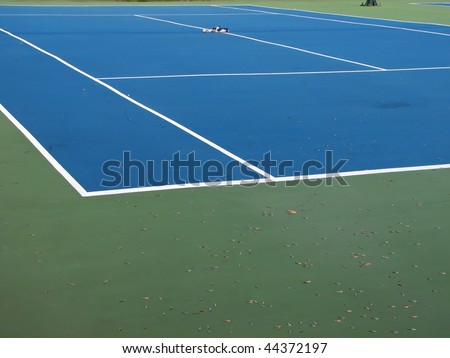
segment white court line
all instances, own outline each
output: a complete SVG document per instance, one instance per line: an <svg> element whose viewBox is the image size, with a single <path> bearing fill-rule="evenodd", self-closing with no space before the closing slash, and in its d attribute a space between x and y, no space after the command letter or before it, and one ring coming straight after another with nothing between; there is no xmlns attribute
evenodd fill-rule
<svg viewBox="0 0 450 358"><path fill-rule="evenodd" d="M249 4L238 4L234 6L249 6L254 7L271 9L278 10L294 11L301 12L305 12L309 13L327 15L338 16L354 18L358 19L377 20L391 22L405 23L410 24L433 25L437 26L450 27L450 25L446 24L436 23L424 22L405 20L392 19L372 17L356 15L352 15L336 13L332 13L316 11L306 10L300 9L284 8L265 6L261 5ZM219 5L209 5L214 7Z"/></svg>
<svg viewBox="0 0 450 358"><path fill-rule="evenodd" d="M12 13L5 13L0 15L0 17L133 17L135 14L68 14L44 13L40 14ZM169 13L165 13L149 14L149 16L186 16L184 17L193 16L249 16L265 16L268 14L260 13L246 13L240 12L238 13L209 14L207 13L188 13L184 14L180 13L174 14Z"/></svg>
<svg viewBox="0 0 450 358"><path fill-rule="evenodd" d="M234 33L224 33L219 35L227 35L245 39L274 46L275 46L292 50L317 56L339 61L353 64L378 70L386 70L383 68L367 64L333 56L328 55L321 53L315 52L300 48L296 47L273 42L267 41L252 37L241 35ZM137 17L157 21L176 25L191 28L202 30L204 29L203 27L195 26L177 22L147 16L139 15L134 15Z"/></svg>
<svg viewBox="0 0 450 358"><path fill-rule="evenodd" d="M334 74L347 73L355 73L378 72L386 72L379 70L343 70L341 71L338 70L334 71L315 71L293 72L261 72L225 73L212 73L190 74L157 75L137 76L109 77L102 77L98 79L105 80L122 80L145 79L177 78L207 77L228 77L251 76L270 76L305 75Z"/></svg>
<svg viewBox="0 0 450 358"><path fill-rule="evenodd" d="M324 71L314 71L292 72L258 72L250 73L252 72L234 73L212 73L190 74L157 75L130 76L110 77L102 77L97 79L104 80L125 80L148 79L184 78L207 77L228 77L251 76L275 76L306 75L320 75L341 74L364 73L392 72L411 71L421 71L444 70L450 70L450 66L445 67L434 67L412 68L384 69L386 70L346 70Z"/></svg>
<svg viewBox="0 0 450 358"><path fill-rule="evenodd" d="M260 10L251 9L239 8L228 6L210 5L216 7L228 9L247 11L254 12L269 14L274 15L278 15L290 17L303 18L322 21L342 23L356 25L376 27L392 29L423 33L450 37L450 34L443 33L425 30L414 29L410 28L378 24L374 24L359 22L343 20L324 18L309 16L277 12Z"/></svg>
<svg viewBox="0 0 450 358"><path fill-rule="evenodd" d="M386 70L380 67L367 64L338 57L328 55L295 47L281 44L273 42L262 40L252 37L237 34L233 33L227 33L227 35L233 36L250 40L258 42L276 46L289 49L322 57L343 62L349 63L365 67L372 68L378 70Z"/></svg>
<svg viewBox="0 0 450 358"><path fill-rule="evenodd" d="M170 190L183 189L206 188L230 186L253 185L270 182L274 182L270 179L251 179L247 180L220 181L216 182L205 182L182 184L173 184L161 186L149 187L126 188L124 189L115 189L100 191L95 191L89 192L85 195L88 197L104 196L113 195L127 194L149 192Z"/></svg>
<svg viewBox="0 0 450 358"><path fill-rule="evenodd" d="M293 176L287 177L276 177L271 181L278 182L301 181L309 180L322 179L336 177L346 177L357 176L370 175L381 174L396 173L407 172L422 171L431 170L450 169L450 163L448 164L431 165L421 166L401 167L389 168L366 170L353 171L345 172L322 174ZM266 180L265 182L270 182L270 180Z"/></svg>
<svg viewBox="0 0 450 358"><path fill-rule="evenodd" d="M186 14L180 13L164 13L146 14L142 14L140 15L151 16L175 16L173 17L180 16L188 16L186 17L193 16L241 16L256 15L263 16L267 14L251 13L246 13L238 12L234 13L230 12L231 13L184 13Z"/></svg>
<svg viewBox="0 0 450 358"><path fill-rule="evenodd" d="M0 17L129 17L132 15L128 14L0 14Z"/></svg>
<svg viewBox="0 0 450 358"><path fill-rule="evenodd" d="M85 195L90 197L139 193L163 190L169 190L180 189L213 187L234 186L248 185L295 182L303 182L309 180L321 180L329 178L333 178L370 175L409 172L432 170L450 169L450 164L442 164L440 165L433 165L391 168L367 170L333 173L309 175L304 175L284 177L273 177L270 179L242 180L227 181L206 183L206 182L181 185L167 185L163 187L145 187L107 190L103 191L97 191L89 192Z"/></svg>
<svg viewBox="0 0 450 358"><path fill-rule="evenodd" d="M191 28L195 29L202 30L205 28L197 26L172 21L156 18L151 16L143 15L136 14L135 17L152 20L160 22L167 23L179 26Z"/></svg>
<svg viewBox="0 0 450 358"><path fill-rule="evenodd" d="M42 53L52 58L82 75L99 84L126 100L180 129L190 135L231 158L246 166L257 173L265 177L271 178L271 175L267 173L243 159L197 133L193 131L172 119L126 95L113 87L85 72L55 55L12 33L0 28L0 32L16 39Z"/></svg>
<svg viewBox="0 0 450 358"><path fill-rule="evenodd" d="M87 192L59 163L40 143L11 113L0 103L0 110L15 126L32 144L44 157L67 181L82 197L87 196Z"/></svg>

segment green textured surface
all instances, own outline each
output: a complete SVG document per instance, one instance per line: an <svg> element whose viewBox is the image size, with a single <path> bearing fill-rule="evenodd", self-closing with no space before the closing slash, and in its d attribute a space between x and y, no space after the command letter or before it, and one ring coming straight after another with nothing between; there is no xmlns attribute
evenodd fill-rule
<svg viewBox="0 0 450 358"><path fill-rule="evenodd" d="M81 198L5 117L0 117L0 337L450 337L450 291L450 263L450 170L445 170L365 176L348 178L349 187L338 186L310 188L302 184L291 188L266 186L209 188L91 198ZM284 4L308 4L332 11L338 9L337 2L283 1ZM412 7L407 7L402 15L407 19ZM338 1L346 12L348 1ZM297 215L288 214L288 209L296 209Z"/></svg>

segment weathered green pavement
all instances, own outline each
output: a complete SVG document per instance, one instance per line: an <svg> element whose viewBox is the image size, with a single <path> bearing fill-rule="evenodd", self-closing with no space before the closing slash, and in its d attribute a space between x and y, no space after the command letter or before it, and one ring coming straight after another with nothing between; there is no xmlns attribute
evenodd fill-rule
<svg viewBox="0 0 450 358"><path fill-rule="evenodd" d="M444 318L450 316L450 225L450 170L445 170L365 176L348 178L348 188L337 185L312 188L301 184L294 187L271 186L209 188L91 198L81 198L5 117L0 114L0 337L450 337L450 323Z"/></svg>

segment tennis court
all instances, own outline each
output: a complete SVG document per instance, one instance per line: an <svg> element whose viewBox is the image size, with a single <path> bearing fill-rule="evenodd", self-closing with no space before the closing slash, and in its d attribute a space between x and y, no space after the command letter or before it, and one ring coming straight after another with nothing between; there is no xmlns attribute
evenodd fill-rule
<svg viewBox="0 0 450 358"><path fill-rule="evenodd" d="M449 312L449 164L450 26L431 23L445 9L429 6L422 23L330 14L338 5L317 4L318 12L238 5L204 6L192 6L0 6L0 171L0 337L450 337ZM323 177L335 170L350 185L344 186L334 178L331 185L301 185L291 179ZM421 17L401 4L393 9L385 5L376 11L404 13L420 21ZM220 25L230 29L230 34L202 33L202 29ZM174 159L190 162L177 172L170 165ZM268 181L279 185L237 185ZM343 2L338 4L352 14L357 11ZM142 167L154 180L139 175ZM121 181L110 185L119 172ZM197 189L214 184L222 187ZM125 176L125 161L131 169Z"/></svg>
<svg viewBox="0 0 450 358"><path fill-rule="evenodd" d="M336 163L324 164L326 151L332 153L335 162L345 160L338 168L343 175L449 167L448 136L450 129L445 114L449 112L450 49L450 26L390 21L251 6L155 6L150 8L116 7L2 7L1 12L2 51L6 54L0 90L4 109L69 182L84 196L194 186L207 183L244 183L264 180L285 181L308 175L325 175L336 167ZM218 25L230 27L229 34L203 33L202 29ZM170 169L173 158L193 166L175 172ZM316 163L305 173L304 163Z"/></svg>

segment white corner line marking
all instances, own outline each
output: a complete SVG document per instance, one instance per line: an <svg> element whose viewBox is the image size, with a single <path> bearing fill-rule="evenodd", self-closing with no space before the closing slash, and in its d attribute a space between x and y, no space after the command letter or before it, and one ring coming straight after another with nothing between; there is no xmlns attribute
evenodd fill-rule
<svg viewBox="0 0 450 358"><path fill-rule="evenodd" d="M367 64L346 59L328 55L292 46L282 44L259 39L258 38L250 37L230 32L221 34L222 35L227 35L245 39L257 42L279 47L288 49L313 55L330 59L353 64L378 70L384 71L385 69L383 68ZM205 28L196 26L157 18L148 16L138 15L134 15L137 17L157 21L171 24L180 26L202 30Z"/></svg>
<svg viewBox="0 0 450 358"><path fill-rule="evenodd" d="M115 189L100 191L96 191L88 192L87 195L91 197L102 196L137 193L148 192L161 191L181 189L210 188L216 187L231 186L253 185L270 182L274 182L275 178L273 178L274 180L266 178L259 179L237 180L227 181L205 182L192 183L184 184L173 184L161 186L151 187L143 187L131 188Z"/></svg>
<svg viewBox="0 0 450 358"><path fill-rule="evenodd" d="M391 168L367 170L354 171L335 173L329 173L310 175L306 175L282 177L272 177L272 179L265 178L249 180L242 180L192 183L188 184L166 185L162 187L141 187L135 188L113 189L109 190L88 192L86 196L90 197L114 195L139 193L166 190L187 189L213 187L234 186L267 184L295 182L303 182L307 180L321 180L329 178L360 176L382 174L422 171L448 169L450 169L450 164L443 164L439 165L433 165Z"/></svg>
<svg viewBox="0 0 450 358"><path fill-rule="evenodd" d="M122 92L102 81L85 72L57 56L12 33L0 28L0 32L12 37L24 43L38 51L54 59L64 65L70 68L76 72L88 78L106 88L126 100L167 122L187 133L206 144L233 159L246 166L257 173L267 178L271 178L271 175L267 173L238 156L234 154L208 139L168 117L128 96Z"/></svg>
<svg viewBox="0 0 450 358"><path fill-rule="evenodd" d="M69 174L66 170L39 142L20 122L0 103L0 110L9 120L32 144L44 157L67 181L82 197L86 197L88 194L84 188Z"/></svg>

